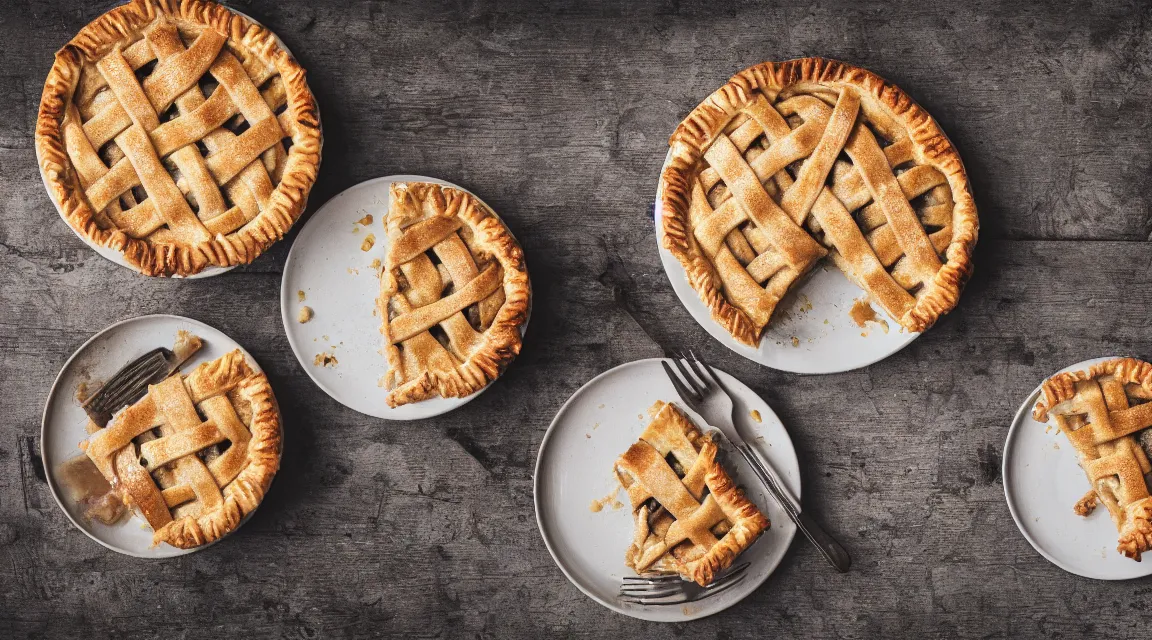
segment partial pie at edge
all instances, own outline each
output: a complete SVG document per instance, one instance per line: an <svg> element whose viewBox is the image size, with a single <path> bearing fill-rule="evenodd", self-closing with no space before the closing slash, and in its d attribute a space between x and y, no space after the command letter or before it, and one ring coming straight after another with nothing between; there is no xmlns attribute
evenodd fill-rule
<svg viewBox="0 0 1152 640"><path fill-rule="evenodd" d="M638 439L615 463L615 474L628 494L636 527L633 541L625 555L626 564L637 572L677 573L705 587L770 526L768 519L737 487L717 459L717 446L707 437L674 405L658 401L649 410L652 419Z"/></svg>
<svg viewBox="0 0 1152 640"><path fill-rule="evenodd" d="M530 286L522 249L500 219L475 197L459 189L432 183L392 183L389 206L384 223L389 241L381 276L378 304L384 353L390 366L385 378L388 405L394 407L435 397L455 398L468 396L493 382L519 352L530 303Z"/></svg>
<svg viewBox="0 0 1152 640"><path fill-rule="evenodd" d="M1145 475L1152 470L1146 451L1152 423L1152 364L1131 358L1121 358L1102 362L1083 370L1056 374L1043 383L1041 397L1034 409L1033 418L1054 424L1076 449L1079 462L1090 483L1090 490L1073 508L1078 515L1088 516L1099 502L1105 505L1119 533L1117 551L1140 562L1142 553L1152 548L1152 501Z"/></svg>
<svg viewBox="0 0 1152 640"><path fill-rule="evenodd" d="M301 66L279 46L275 34L215 3L204 0L134 0L97 17L59 51L45 83L36 126L36 152L49 192L71 227L95 244L121 252L129 264L147 276L194 275L209 266L248 264L287 232L304 208L319 168L321 139L318 111Z"/></svg>
<svg viewBox="0 0 1152 640"><path fill-rule="evenodd" d="M923 331L955 306L972 268L971 256L978 234L978 216L960 156L930 115L894 85L865 70L844 63L820 58L807 58L778 63L763 63L742 71L693 110L671 136L669 158L661 175L662 243L684 266L689 281L718 323L744 344L756 346L783 296L826 256L906 330Z"/></svg>
<svg viewBox="0 0 1152 640"><path fill-rule="evenodd" d="M1120 537L1115 550L1139 563L1140 555L1152 547L1152 499L1144 475L1152 471L1146 452L1152 419L1152 365L1133 358L1116 358L1075 372L1059 373L1044 381L1040 398L1032 412L1033 419L1055 425L1076 449L1076 454L1090 484L1089 492L1073 506L1078 516L1088 516L1100 501L1104 503Z"/></svg>

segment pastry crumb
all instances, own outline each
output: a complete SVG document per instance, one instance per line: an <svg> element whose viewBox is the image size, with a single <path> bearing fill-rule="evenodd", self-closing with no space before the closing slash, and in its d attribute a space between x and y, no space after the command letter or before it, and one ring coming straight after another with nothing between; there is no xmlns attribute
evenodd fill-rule
<svg viewBox="0 0 1152 640"><path fill-rule="evenodd" d="M366 214L364 217L357 221L358 224L366 226L373 224L373 216L370 214Z"/></svg>
<svg viewBox="0 0 1152 640"><path fill-rule="evenodd" d="M589 506L589 510L594 513L601 512L605 506L609 506L613 510L618 510L624 506L617 498L618 493L622 487L617 485L611 492L602 498L593 500Z"/></svg>
<svg viewBox="0 0 1152 640"><path fill-rule="evenodd" d="M872 321L877 321L877 316L875 311L871 306L867 298L863 297L855 300L849 312L849 316L858 327L864 328L867 322Z"/></svg>
<svg viewBox="0 0 1152 640"><path fill-rule="evenodd" d="M312 319L314 314L312 308L308 306L303 306L300 310L297 319L300 324L306 323Z"/></svg>
<svg viewBox="0 0 1152 640"><path fill-rule="evenodd" d="M306 300L306 295L304 291L302 290L298 290L297 293L298 302L302 302Z"/></svg>
<svg viewBox="0 0 1152 640"><path fill-rule="evenodd" d="M331 353L323 352L316 355L314 359L314 365L330 368L334 367L338 365L338 359Z"/></svg>
<svg viewBox="0 0 1152 640"><path fill-rule="evenodd" d="M370 251L373 247L375 242L375 238L374 234L370 234L366 237L365 237L361 245L361 250L365 252Z"/></svg>
<svg viewBox="0 0 1152 640"><path fill-rule="evenodd" d="M754 409L750 411L750 416L754 421L758 423L762 423L762 419L761 415L758 410Z"/></svg>
<svg viewBox="0 0 1152 640"><path fill-rule="evenodd" d="M1074 513L1079 516L1085 517L1091 514L1097 506L1097 494L1095 490L1091 489L1074 505Z"/></svg>

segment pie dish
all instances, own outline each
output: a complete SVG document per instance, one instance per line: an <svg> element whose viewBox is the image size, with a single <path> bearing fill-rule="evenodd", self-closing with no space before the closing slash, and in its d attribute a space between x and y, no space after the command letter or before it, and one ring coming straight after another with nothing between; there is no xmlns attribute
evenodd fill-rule
<svg viewBox="0 0 1152 640"><path fill-rule="evenodd" d="M1118 552L1139 562L1142 553L1152 547L1152 499L1144 475L1152 471L1147 454L1139 440L1152 425L1152 364L1131 358L1103 361L1085 370L1057 374L1042 384L1042 395L1033 412L1034 419L1054 423L1073 445L1091 486L1090 491L1073 508L1078 515L1088 516L1099 502L1106 506L1119 532Z"/></svg>
<svg viewBox="0 0 1152 640"><path fill-rule="evenodd" d="M676 573L705 587L769 527L769 520L736 486L716 459L717 447L674 405L658 401L649 410L652 419L635 443L616 461L615 474L628 494L636 526L634 539L625 554L626 564L637 572Z"/></svg>
<svg viewBox="0 0 1152 640"><path fill-rule="evenodd" d="M118 412L104 428L88 425L92 435L80 446L113 487L118 488L125 504L138 510L154 531L153 544L164 542L184 550L212 542L237 528L244 517L258 507L279 466L281 437L279 411L266 375L255 372L239 349L200 365L186 376L178 372L150 388L142 399Z"/></svg>
<svg viewBox="0 0 1152 640"><path fill-rule="evenodd" d="M412 182L391 184L389 209L384 222L389 240L382 271L378 311L389 370L385 378L388 406L395 407L433 397L466 397L495 380L521 349L521 329L527 319L531 290L521 248L501 220L473 195L444 185Z"/></svg>
<svg viewBox="0 0 1152 640"><path fill-rule="evenodd" d="M662 244L677 258L714 320L744 344L756 347L781 298L826 256L902 327L919 333L956 305L962 286L972 271L971 254L977 239L978 218L961 158L934 120L896 86L865 70L832 60L806 58L779 63L764 63L742 71L693 110L670 137L670 151L661 176Z"/></svg>
<svg viewBox="0 0 1152 640"><path fill-rule="evenodd" d="M99 16L58 52L44 87L36 127L36 152L49 193L74 231L95 244L121 252L128 265L149 276L194 275L209 266L224 267L248 263L283 236L303 211L320 163L321 134L318 111L301 66L279 45L275 34L217 4L203 0L135 0Z"/></svg>

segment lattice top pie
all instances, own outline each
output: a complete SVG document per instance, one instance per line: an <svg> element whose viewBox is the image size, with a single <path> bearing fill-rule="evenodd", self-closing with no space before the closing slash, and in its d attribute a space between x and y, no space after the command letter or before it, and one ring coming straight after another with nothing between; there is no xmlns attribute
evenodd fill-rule
<svg viewBox="0 0 1152 640"><path fill-rule="evenodd" d="M635 537L626 554L626 564L637 572L677 573L702 585L707 585L758 537L769 525L768 519L740 491L716 459L717 447L674 405L658 401L649 410L652 420L635 443L616 462L615 473L628 494L636 524Z"/></svg>
<svg viewBox="0 0 1152 640"><path fill-rule="evenodd" d="M1152 548L1152 499L1144 475L1152 471L1147 454L1136 438L1152 424L1152 364L1129 358L1104 361L1081 371L1057 374L1043 383L1042 397L1034 409L1034 417L1039 421L1051 420L1076 448L1080 463L1092 485L1089 494L1074 507L1078 515L1088 515L1099 500L1106 506L1119 532L1118 552L1139 561L1143 552Z"/></svg>
<svg viewBox="0 0 1152 640"><path fill-rule="evenodd" d="M286 233L303 210L319 167L321 140L318 112L301 67L278 43L274 34L221 6L202 0L136 0L98 17L57 53L42 96L36 131L37 154L49 191L71 226L94 243L122 252L127 262L146 275L193 275L210 265L227 266L250 262Z"/></svg>
<svg viewBox="0 0 1152 640"><path fill-rule="evenodd" d="M386 401L393 407L433 397L464 397L488 385L521 350L521 327L526 322L530 301L530 286L521 248L499 218L471 194L449 187L427 183L395 183L391 186L389 210L385 222L389 243L381 275L381 293L377 303L389 371L385 380L390 391Z"/></svg>
<svg viewBox="0 0 1152 640"><path fill-rule="evenodd" d="M115 415L105 428L91 428L93 434L83 446L86 453L112 486L120 490L125 503L137 509L154 530L154 543L166 542L179 548L191 548L214 541L236 528L244 517L258 507L279 466L281 437L280 417L273 393L265 374L255 372L238 349L212 361L200 365L186 376L178 373L151 387L144 398Z"/></svg>
<svg viewBox="0 0 1152 640"><path fill-rule="evenodd" d="M664 246L677 257L714 318L740 341L755 347L782 296L826 255L894 319L911 331L923 331L954 306L971 268L970 256L977 237L978 219L961 159L933 119L898 88L866 70L831 60L809 58L779 63L763 63L739 73L692 111L671 137L669 157L661 177Z"/></svg>

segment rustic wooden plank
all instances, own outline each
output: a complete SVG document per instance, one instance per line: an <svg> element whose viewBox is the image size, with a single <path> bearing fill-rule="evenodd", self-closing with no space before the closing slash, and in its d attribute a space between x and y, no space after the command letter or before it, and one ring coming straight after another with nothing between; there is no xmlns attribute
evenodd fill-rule
<svg viewBox="0 0 1152 640"><path fill-rule="evenodd" d="M1115 353L1152 357L1147 311L1152 303L1149 198L1149 7L1104 3L1089 7L971 3L941 8L907 0L873 8L839 0L813 7L626 5L312 3L292 0L243 6L279 32L308 67L325 119L325 162L311 208L361 179L399 172L437 175L473 189L500 211L524 245L535 285L534 313L524 352L500 382L464 410L419 423L384 423L344 409L315 387L287 348L278 313L279 274L292 237L250 266L207 281L155 281L137 277L85 249L53 212L37 174L30 134L51 52L97 11L83 2L24 3L0 9L0 110L0 364L0 637L153 637L179 629L257 637L605 637L672 633L708 637L833 637L1129 635L1145 621L1147 582L1100 583L1065 574L1035 553L1017 531L1005 506L998 468L1008 422L1023 398L1050 372L1087 357ZM777 373L744 360L710 339L679 304L660 266L648 208L670 127L727 76L754 61L817 53L857 62L901 84L936 115L966 158L984 220L976 271L957 310L900 353L861 371L818 377ZM532 473L539 441L560 404L592 376L615 365L689 345L763 394L787 425L801 457L807 502L857 559L851 574L833 575L809 546L799 540L766 586L729 611L703 621L663 628L606 612L565 581L542 544L532 513ZM161 311L208 321L248 347L269 373L288 419L284 467L265 503L243 530L208 551L164 563L144 563L107 552L73 529L53 503L37 463L39 422L46 393L64 360L91 334L124 317Z"/></svg>

